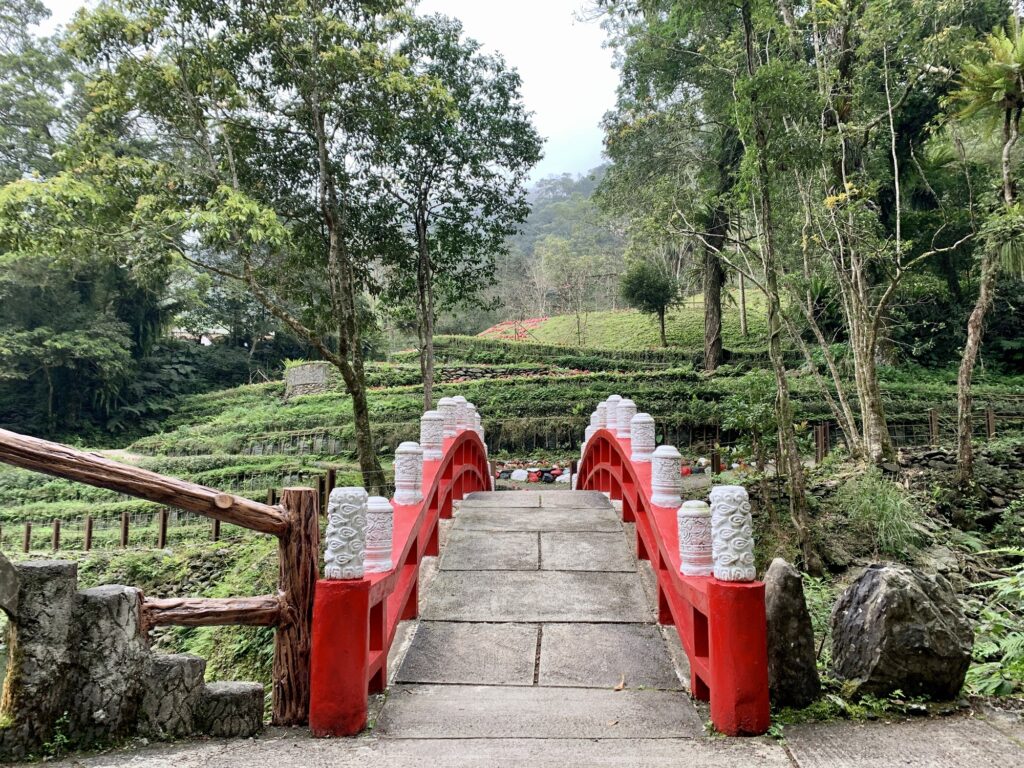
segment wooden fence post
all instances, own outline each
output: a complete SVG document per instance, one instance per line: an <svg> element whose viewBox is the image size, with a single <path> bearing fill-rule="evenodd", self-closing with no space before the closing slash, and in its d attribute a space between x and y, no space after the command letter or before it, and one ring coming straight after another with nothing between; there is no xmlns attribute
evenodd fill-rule
<svg viewBox="0 0 1024 768"><path fill-rule="evenodd" d="M994 410L991 408L987 408L985 412L985 419L987 439L992 440L996 434L996 416Z"/></svg>
<svg viewBox="0 0 1024 768"><path fill-rule="evenodd" d="M26 554L30 551L31 541L31 535L32 525L30 521L25 523L23 538L23 550Z"/></svg>
<svg viewBox="0 0 1024 768"><path fill-rule="evenodd" d="M84 547L85 551L90 551L92 546L93 530L93 520L92 516L87 516L85 521L84 540Z"/></svg>
<svg viewBox="0 0 1024 768"><path fill-rule="evenodd" d="M166 548L167 542L168 523L169 513L168 509L161 509L159 513L159 527L157 548L162 549Z"/></svg>
<svg viewBox="0 0 1024 768"><path fill-rule="evenodd" d="M297 725L307 723L309 706L311 633L314 590L319 574L320 539L318 502L320 497L315 489L300 487L282 489L281 502L289 520L289 532L279 539L279 589L284 598L288 618L278 627L275 638L273 673L272 722L276 725Z"/></svg>
<svg viewBox="0 0 1024 768"><path fill-rule="evenodd" d="M127 548L129 539L129 515L127 511L123 511L121 516L120 527L120 544L121 548Z"/></svg>
<svg viewBox="0 0 1024 768"><path fill-rule="evenodd" d="M929 436L930 444L935 445L939 443L939 424L938 413L936 409L933 408L928 410Z"/></svg>
<svg viewBox="0 0 1024 768"><path fill-rule="evenodd" d="M221 521L217 519L214 519L212 533L213 541L219 541L221 533Z"/></svg>
<svg viewBox="0 0 1024 768"><path fill-rule="evenodd" d="M721 473L721 462L720 453L718 448L714 448L711 452L711 461L712 475Z"/></svg>
<svg viewBox="0 0 1024 768"><path fill-rule="evenodd" d="M327 471L327 490L328 498L330 493L336 486L336 469L330 467Z"/></svg>
<svg viewBox="0 0 1024 768"><path fill-rule="evenodd" d="M274 488L268 488L267 493L267 504L272 506L277 504L277 490Z"/></svg>
<svg viewBox="0 0 1024 768"><path fill-rule="evenodd" d="M61 521L58 519L54 519L52 523L51 542L52 550L56 552L60 549Z"/></svg>
<svg viewBox="0 0 1024 768"><path fill-rule="evenodd" d="M327 479L325 475L317 475L317 490L319 501L320 514L326 517L328 502L328 496L329 492L327 488Z"/></svg>

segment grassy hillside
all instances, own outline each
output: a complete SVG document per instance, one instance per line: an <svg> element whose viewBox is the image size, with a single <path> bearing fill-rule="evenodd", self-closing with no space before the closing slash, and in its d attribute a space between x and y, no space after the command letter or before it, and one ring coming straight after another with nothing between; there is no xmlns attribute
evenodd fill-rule
<svg viewBox="0 0 1024 768"><path fill-rule="evenodd" d="M577 319L575 315L561 315L529 320L521 324L503 323L481 333L481 337L525 340L544 344L579 345L605 350L634 350L660 347L657 317L628 309L612 311L590 312L581 316L582 340L577 335ZM748 336L740 332L738 291L724 296L723 344L727 350L759 352L765 349L766 327L766 311L763 297L754 292L747 292ZM704 310L703 297L696 294L670 310L666 318L666 335L670 346L689 351L701 350L703 346Z"/></svg>

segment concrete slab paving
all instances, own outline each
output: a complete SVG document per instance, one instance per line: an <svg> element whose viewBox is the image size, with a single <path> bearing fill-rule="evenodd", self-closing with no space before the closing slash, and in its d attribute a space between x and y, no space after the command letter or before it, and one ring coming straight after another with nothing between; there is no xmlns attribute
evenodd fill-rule
<svg viewBox="0 0 1024 768"><path fill-rule="evenodd" d="M540 505L544 508L613 508L607 496L598 491L566 491L564 492L548 492L540 494Z"/></svg>
<svg viewBox="0 0 1024 768"><path fill-rule="evenodd" d="M584 531L611 532L621 530L621 521L612 509L566 509L520 508L516 509L468 507L459 511L457 515L457 526L463 530L506 531Z"/></svg>
<svg viewBox="0 0 1024 768"><path fill-rule="evenodd" d="M538 626L531 624L454 623L424 621L419 624L408 651L395 678L395 682L491 685L532 685L534 676L538 631Z"/></svg>
<svg viewBox="0 0 1024 768"><path fill-rule="evenodd" d="M939 719L917 719L891 723L879 722L858 723L836 722L786 727L784 733L787 745L800 768L930 768L951 768L956 765L977 768L1018 768L1024 765L1024 747L983 720L953 716Z"/></svg>
<svg viewBox="0 0 1024 768"><path fill-rule="evenodd" d="M421 599L421 616L424 620L498 622L616 622L643 623L651 620L652 612L647 603L637 574L551 571L440 571L432 583L431 587Z"/></svg>
<svg viewBox="0 0 1024 768"><path fill-rule="evenodd" d="M575 624L544 624L542 630L539 678L540 686L571 686L612 689L621 683L628 689L648 688L680 691L683 687L675 671L663 637L658 627L650 624Z"/></svg>
<svg viewBox="0 0 1024 768"><path fill-rule="evenodd" d="M67 758L46 763L57 768L247 768L264 764L282 768L420 768L426 764L446 768L590 768L748 768L755 765L770 768L791 766L782 747L765 739L712 740L707 738L619 739L381 739L372 736L352 739L312 739L301 729L272 728L254 740L209 740L152 745L88 756Z"/></svg>
<svg viewBox="0 0 1024 768"><path fill-rule="evenodd" d="M541 493L534 491L481 491L468 494L461 502L461 508L478 508L491 507L504 508L537 507L541 506Z"/></svg>
<svg viewBox="0 0 1024 768"><path fill-rule="evenodd" d="M441 552L440 565L441 570L538 570L540 562L538 534L533 532L471 531L457 527L451 532L446 548Z"/></svg>
<svg viewBox="0 0 1024 768"><path fill-rule="evenodd" d="M541 570L606 571L636 571L636 562L631 551L626 546L621 532L545 532L540 534L540 549L542 554L540 564Z"/></svg>
<svg viewBox="0 0 1024 768"><path fill-rule="evenodd" d="M700 737L703 733L703 725L688 696L679 692L655 691L621 691L567 688L434 685L398 685L393 688L376 730L383 737L424 738L636 738Z"/></svg>

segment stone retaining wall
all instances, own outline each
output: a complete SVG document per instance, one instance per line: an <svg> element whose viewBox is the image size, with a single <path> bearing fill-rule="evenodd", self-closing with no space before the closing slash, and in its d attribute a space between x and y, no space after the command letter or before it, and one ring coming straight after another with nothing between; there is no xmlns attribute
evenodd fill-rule
<svg viewBox="0 0 1024 768"><path fill-rule="evenodd" d="M0 706L0 761L18 760L41 751L59 738L71 747L88 748L124 736L141 735L153 738L177 738L200 734L248 738L263 727L263 685L256 683L204 683L205 660L194 656L152 654L140 629L141 592L134 588L114 584L81 591L77 590L77 564L63 561L32 561L13 565L0 554L0 606L8 615L10 658Z"/></svg>

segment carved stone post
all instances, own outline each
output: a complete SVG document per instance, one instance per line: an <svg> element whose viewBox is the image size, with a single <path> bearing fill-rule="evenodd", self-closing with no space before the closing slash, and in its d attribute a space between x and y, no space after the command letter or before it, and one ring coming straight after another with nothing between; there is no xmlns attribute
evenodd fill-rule
<svg viewBox="0 0 1024 768"><path fill-rule="evenodd" d="M400 444L395 453L395 503L402 505L414 505L423 500L422 490L424 453L421 447L415 442L408 441Z"/></svg>
<svg viewBox="0 0 1024 768"><path fill-rule="evenodd" d="M423 450L423 461L440 461L443 457L444 417L439 410L428 410L421 416L420 425L420 444Z"/></svg>
<svg viewBox="0 0 1024 768"><path fill-rule="evenodd" d="M608 424L607 402L598 403L594 412L594 416L596 416L596 422L592 415L592 423L595 427L595 431L598 430L607 428Z"/></svg>
<svg viewBox="0 0 1024 768"><path fill-rule="evenodd" d="M443 439L451 438L455 436L457 431L457 415L456 411L457 405L453 398L443 397L438 402L438 409L443 418Z"/></svg>
<svg viewBox="0 0 1024 768"><path fill-rule="evenodd" d="M652 493L651 502L656 506L668 508L677 508L682 504L681 495L682 486L681 479L681 455L675 447L670 445L662 445L657 448L652 455Z"/></svg>
<svg viewBox="0 0 1024 768"><path fill-rule="evenodd" d="M620 438L630 438L631 434L631 420L637 411L637 407L634 401L625 397L618 403L617 410L616 436Z"/></svg>
<svg viewBox="0 0 1024 768"><path fill-rule="evenodd" d="M622 399L620 395L612 395L605 401L606 407L606 427L614 433L617 430L618 420L617 414L618 410L618 406Z"/></svg>
<svg viewBox="0 0 1024 768"><path fill-rule="evenodd" d="M680 570L683 575L692 576L711 576L713 572L711 518L711 508L704 501L685 501L677 513L679 552L681 565Z"/></svg>
<svg viewBox="0 0 1024 768"><path fill-rule="evenodd" d="M469 427L469 417L468 402L465 397L460 395L452 398L456 405L456 433L463 431Z"/></svg>
<svg viewBox="0 0 1024 768"><path fill-rule="evenodd" d="M373 496L368 499L367 506L366 548L365 573L374 573L387 572L393 568L392 556L393 530L393 507L390 501L383 497Z"/></svg>
<svg viewBox="0 0 1024 768"><path fill-rule="evenodd" d="M721 581L753 581L756 577L754 561L751 509L747 492L742 486L715 486L710 492L714 576Z"/></svg>
<svg viewBox="0 0 1024 768"><path fill-rule="evenodd" d="M631 450L631 460L635 462L650 462L655 449L656 436L654 419L648 413L638 413L631 418L630 428Z"/></svg>
<svg viewBox="0 0 1024 768"><path fill-rule="evenodd" d="M360 487L343 487L334 489L330 494L328 512L328 524L326 534L325 573L326 579L361 579L364 574L364 566L366 539L367 491Z"/></svg>

